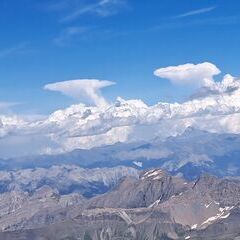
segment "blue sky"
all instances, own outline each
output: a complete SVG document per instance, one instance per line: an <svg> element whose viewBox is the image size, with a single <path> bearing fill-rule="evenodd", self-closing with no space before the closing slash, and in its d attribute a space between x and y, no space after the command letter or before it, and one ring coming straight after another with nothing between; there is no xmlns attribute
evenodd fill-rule
<svg viewBox="0 0 240 240"><path fill-rule="evenodd" d="M157 68L188 63L198 63L206 61L216 64L223 72L239 76L240 72L239 54L240 50L240 2L236 0L181 0L153 0L149 1L129 0L50 0L1 0L0 5L0 27L1 31L0 46L0 102L21 103L12 110L25 114L46 114L58 108L66 107L75 101L60 94L43 90L43 86L48 83L81 78L93 78L113 81L118 84L102 90L108 100L113 101L118 96L128 99L140 98L150 104L160 101L182 101L192 92L191 88L173 86L169 81L155 77L152 72Z"/></svg>

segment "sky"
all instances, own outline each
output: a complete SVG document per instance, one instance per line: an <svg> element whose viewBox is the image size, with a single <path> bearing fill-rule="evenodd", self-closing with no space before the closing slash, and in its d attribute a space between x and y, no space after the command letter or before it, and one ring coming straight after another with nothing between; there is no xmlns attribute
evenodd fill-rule
<svg viewBox="0 0 240 240"><path fill-rule="evenodd" d="M125 99L141 99L148 104L154 104L160 101L165 102L183 102L193 91L194 86L176 85L164 78L160 78L154 75L154 71L159 68L189 63L197 64L204 62L214 63L222 71L222 75L229 73L235 76L240 76L239 50L240 36L240 2L236 0L153 0L149 1L129 0L7 0L0 0L0 7L1 11L0 20L1 37L0 43L0 111L6 113L16 113L24 115L44 115L82 101L57 91L50 91L43 86L52 83L77 79L98 79L116 83L102 89L102 93L109 102L114 102L118 95Z"/></svg>
<svg viewBox="0 0 240 240"><path fill-rule="evenodd" d="M240 46L240 0L153 0L149 1L127 0L0 0L0 27L1 31L0 46L0 158L6 158L44 154L58 154L70 152L76 149L86 149L119 143L126 143L144 141L150 142L157 138L163 140L169 137L181 134L189 127L216 133L240 134L240 64L239 60Z"/></svg>

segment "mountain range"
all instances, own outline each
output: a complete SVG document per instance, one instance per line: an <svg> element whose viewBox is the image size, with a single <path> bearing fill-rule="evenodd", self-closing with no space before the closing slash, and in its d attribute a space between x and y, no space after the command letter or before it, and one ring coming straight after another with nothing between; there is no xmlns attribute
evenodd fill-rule
<svg viewBox="0 0 240 240"><path fill-rule="evenodd" d="M170 137L164 140L157 138L147 142L120 143L86 150L80 149L68 153L57 155L44 155L16 158L4 160L0 161L0 169L5 170L32 168L40 167L41 168L49 168L53 165L76 165L85 168L98 168L122 166L132 167L137 169L142 170L154 167L159 167L165 169L174 175L178 174L182 175L187 179L192 180L198 177L203 173L207 173L219 176L240 176L240 152L239 148L240 144L240 134L214 133L189 127L182 134Z"/></svg>
<svg viewBox="0 0 240 240"><path fill-rule="evenodd" d="M203 175L194 181L189 181L177 176L172 176L160 169L151 169L140 174L138 179L131 177L124 177L116 187L104 194L87 199L78 194L61 195L49 187L44 186L31 194L20 192L12 192L1 195L1 215L0 226L2 230L0 234L0 239L13 240L23 239L30 240L45 240L90 239L94 240L127 239L137 240L150 239L207 239L211 240L222 239L237 240L240 236L240 181L236 179L222 179L209 175Z"/></svg>
<svg viewBox="0 0 240 240"><path fill-rule="evenodd" d="M220 240L240 240L240 232L240 135L236 134L218 133L209 132L190 127L181 134L164 139L158 138L148 141L121 143L90 149L80 149L64 154L31 156L0 160L0 239L8 240L75 240L79 239L88 240L112 240L119 239L132 240L199 239Z"/></svg>

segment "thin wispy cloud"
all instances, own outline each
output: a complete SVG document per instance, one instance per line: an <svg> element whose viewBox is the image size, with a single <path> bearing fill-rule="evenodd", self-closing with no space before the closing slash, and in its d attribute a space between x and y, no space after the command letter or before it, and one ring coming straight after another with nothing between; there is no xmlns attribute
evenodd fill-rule
<svg viewBox="0 0 240 240"><path fill-rule="evenodd" d="M28 43L24 42L24 43L17 44L16 46L12 46L7 48L0 49L0 58L8 57L9 56L20 53L24 53L27 49L27 47Z"/></svg>
<svg viewBox="0 0 240 240"><path fill-rule="evenodd" d="M98 39L98 41L103 41L118 37L123 35L124 33L119 32L111 30L108 29L103 26L70 26L72 27L67 27L63 29L53 38L53 42L56 46L61 47L66 47L75 45L80 43L81 42L92 42Z"/></svg>
<svg viewBox="0 0 240 240"><path fill-rule="evenodd" d="M60 46L66 46L75 42L81 39L83 40L85 39L97 37L105 38L108 33L108 30L104 29L101 30L101 33L96 30L97 26L70 26L71 23L79 18L84 15L103 17L106 17L117 14L121 9L127 7L127 0L98 0L88 1L74 0L76 1L68 0L61 0L57 1L54 1L46 7L45 5L45 10L54 12L60 14L59 23L65 23L66 25L53 40L54 44Z"/></svg>
<svg viewBox="0 0 240 240"><path fill-rule="evenodd" d="M72 12L63 18L62 17L61 22L65 22L72 21L83 15L88 14L93 14L101 17L105 17L107 16L116 14L118 10L118 7L122 6L125 2L126 1L118 0L100 0L102 1L98 1L95 3L86 5L76 6L75 7Z"/></svg>
<svg viewBox="0 0 240 240"><path fill-rule="evenodd" d="M138 32L143 33L153 31L165 30L181 28L186 28L202 26L207 26L228 25L232 25L239 24L240 22L240 15L235 15L235 16L215 17L209 18L197 19L190 21L177 21L165 22L161 24L155 26L151 28L145 29ZM134 32L135 34L137 33L135 32Z"/></svg>
<svg viewBox="0 0 240 240"><path fill-rule="evenodd" d="M68 9L69 3L68 5L69 1L67 0L61 0L63 1L58 1L54 3L47 4L45 7L46 10L53 11L61 11L66 9L67 7Z"/></svg>
<svg viewBox="0 0 240 240"><path fill-rule="evenodd" d="M216 9L216 6L213 6L211 7L198 9L187 12L176 16L173 18L183 18L193 16L207 13L212 11Z"/></svg>
<svg viewBox="0 0 240 240"><path fill-rule="evenodd" d="M23 103L18 102L0 102L0 110L4 110L8 109L12 107L14 107Z"/></svg>
<svg viewBox="0 0 240 240"><path fill-rule="evenodd" d="M90 28L84 27L68 27L64 29L63 29L58 36L53 39L53 41L56 45L61 46L65 46L71 43L75 38L80 36L81 35L86 33L89 29Z"/></svg>

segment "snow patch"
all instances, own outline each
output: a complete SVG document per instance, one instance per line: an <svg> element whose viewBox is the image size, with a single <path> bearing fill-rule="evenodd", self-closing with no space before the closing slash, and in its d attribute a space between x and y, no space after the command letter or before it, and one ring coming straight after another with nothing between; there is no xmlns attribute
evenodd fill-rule
<svg viewBox="0 0 240 240"><path fill-rule="evenodd" d="M134 161L133 164L141 168L142 168L143 164L143 163L138 161Z"/></svg>
<svg viewBox="0 0 240 240"><path fill-rule="evenodd" d="M155 202L148 206L148 208L151 208L156 206L160 203L160 199L156 200Z"/></svg>
<svg viewBox="0 0 240 240"><path fill-rule="evenodd" d="M162 172L163 174L162 170L158 170L154 169L154 170L147 171L143 176L142 179L144 179L154 177L153 180L158 180L162 178Z"/></svg>
<svg viewBox="0 0 240 240"><path fill-rule="evenodd" d="M195 224L191 226L191 229L196 229L198 225L196 224Z"/></svg>
<svg viewBox="0 0 240 240"><path fill-rule="evenodd" d="M208 208L212 203L212 202L208 204L205 204L205 207Z"/></svg>
<svg viewBox="0 0 240 240"><path fill-rule="evenodd" d="M235 207L233 206L230 207L228 206L224 208L219 208L219 212L221 213L219 213L215 216L213 216L209 218L201 224L201 226L206 224L210 224L215 221L219 219L224 219L230 216L230 212L225 213L227 212L225 211L229 211L233 209Z"/></svg>

